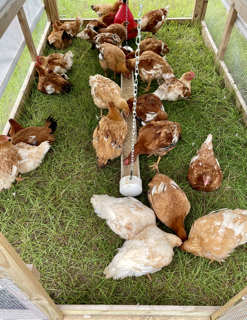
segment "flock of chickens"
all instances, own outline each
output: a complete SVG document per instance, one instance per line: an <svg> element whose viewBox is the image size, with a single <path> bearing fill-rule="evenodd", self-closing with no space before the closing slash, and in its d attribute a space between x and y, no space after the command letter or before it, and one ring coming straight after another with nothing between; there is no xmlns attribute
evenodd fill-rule
<svg viewBox="0 0 247 320"><path fill-rule="evenodd" d="M190 209L190 203L185 193L174 181L167 176L159 173L158 165L161 158L178 145L181 134L181 127L179 123L169 121L161 100L174 101L191 96L191 81L195 76L192 71L184 73L180 79L176 78L172 69L163 56L170 51L165 43L154 38L147 38L140 42L139 73L142 80L148 84L146 91L150 90L151 81L157 80L160 87L154 92L138 96L136 107L137 118L142 126L138 133L138 137L134 147L134 161L139 154L158 155L158 161L152 167L158 171L149 184L148 198L151 208L147 207L133 197L116 198L105 195L92 195L91 202L97 215L106 220L107 225L117 234L126 241L104 272L107 278L122 279L128 276L139 276L156 272L172 261L174 246L197 255L220 262L227 258L236 246L247 242L247 211L238 209L234 210L223 209L213 212L194 221L188 237L185 230L184 220ZM122 2L118 1L112 5L106 4L92 5L92 9L98 14L98 19L93 20L79 33L83 20L78 16L74 22L67 22L62 24L58 21L54 22L52 32L48 38L49 43L54 45L56 49L63 49L72 44L72 37L76 36L90 42L99 52L99 62L106 75L90 75L89 82L94 104L101 109L101 119L93 133L93 146L96 151L98 167L102 168L107 165L108 161L120 156L127 133L127 125L121 113L121 110L126 118L133 109L133 97L126 101L123 97L121 89L115 82L106 77L107 70L111 69L114 73L120 73L130 78L130 70L135 68L135 53L128 51L121 46L126 36L127 21L122 24L114 24L114 16ZM55 138L56 121L49 116L44 127L34 127L24 128L13 119L9 119L11 127L10 137L0 136L0 190L10 188L12 183L17 178L18 173L24 173L33 170L39 165ZM212 134L210 134L190 162L187 179L193 189L206 192L215 191L221 186L223 175L213 151ZM71 87L66 72L71 69L73 62L73 53L69 51L65 54L55 53L47 57L37 57L36 68L39 74L38 90L47 94L68 92ZM169 7L148 12L144 15L141 22L141 30L155 35L165 22ZM158 228L156 224L156 217L177 234L167 233ZM125 160L125 166L131 163L131 154ZM108 109L108 116L102 116L102 109ZM137 30L127 30L131 33Z"/></svg>

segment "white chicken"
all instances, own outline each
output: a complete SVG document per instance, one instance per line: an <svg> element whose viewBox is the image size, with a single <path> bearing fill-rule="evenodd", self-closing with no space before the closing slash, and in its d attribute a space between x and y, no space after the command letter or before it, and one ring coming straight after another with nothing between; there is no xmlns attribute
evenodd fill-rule
<svg viewBox="0 0 247 320"><path fill-rule="evenodd" d="M128 240L133 237L146 227L151 225L156 226L156 220L154 212L148 207L144 205L139 201L133 197L117 198L112 197L107 195L94 195L90 200L93 206L95 211L99 217L106 220L107 225L117 234L122 238Z"/></svg>
<svg viewBox="0 0 247 320"><path fill-rule="evenodd" d="M104 273L107 279L110 278L116 279L134 276L138 277L147 274L154 273L160 270L165 266L169 265L172 260L173 254L173 246L180 246L182 243L181 239L174 235L163 231L156 226L148 226L135 236L129 240L125 241L124 245L119 250L117 254L109 265L105 268Z"/></svg>

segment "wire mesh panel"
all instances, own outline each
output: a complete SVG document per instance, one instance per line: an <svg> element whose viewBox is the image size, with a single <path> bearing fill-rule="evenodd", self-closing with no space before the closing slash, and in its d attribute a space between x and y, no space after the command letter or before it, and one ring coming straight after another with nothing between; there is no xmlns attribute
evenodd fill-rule
<svg viewBox="0 0 247 320"><path fill-rule="evenodd" d="M224 313L215 319L219 320L246 320L247 318L247 295L245 295L239 300L231 307L224 312Z"/></svg>
<svg viewBox="0 0 247 320"><path fill-rule="evenodd" d="M247 25L238 14L230 39L224 58L224 61L246 103L247 103L247 90L246 86L247 78ZM208 2L206 14L205 19L206 24L213 39L218 49L221 40L227 18L227 16L230 5L227 0L216 0Z"/></svg>
<svg viewBox="0 0 247 320"><path fill-rule="evenodd" d="M39 320L48 320L48 318L31 302L13 282L8 279L0 279L0 320L19 320L23 319L28 320L26 319Z"/></svg>

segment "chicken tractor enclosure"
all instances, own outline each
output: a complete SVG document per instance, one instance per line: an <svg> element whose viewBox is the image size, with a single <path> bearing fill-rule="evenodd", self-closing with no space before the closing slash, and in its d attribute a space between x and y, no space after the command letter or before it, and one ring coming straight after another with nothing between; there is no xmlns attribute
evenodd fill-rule
<svg viewBox="0 0 247 320"><path fill-rule="evenodd" d="M131 167L123 164L137 139L137 127L133 128L133 113L126 118L128 133L122 148L121 158L115 159L104 168L97 168L92 141L93 130L98 126L98 110L93 103L89 81L89 75L105 74L98 61L98 54L84 38L67 36L73 43L65 49L55 49L47 41L57 19L60 23L76 21L75 15L81 16L81 30L98 15L90 9L95 3L58 0L3 0L0 4L0 124L2 135L9 135L11 127L8 118L18 121L25 127L40 125L49 117L55 117L57 124L56 137L41 167L27 176L25 180L0 193L1 228L0 239L0 319L12 320L17 319L71 320L82 319L166 319L186 320L247 319L247 250L245 244L236 249L227 260L220 265L215 261L209 265L207 259L184 252L178 248L174 249L174 257L170 264L148 277L131 277L120 280L106 279L102 272L124 242L94 213L90 200L93 194L108 194L115 197L133 196L148 206L148 183L155 174L148 166L153 161L142 154L133 164L133 181L131 177ZM183 188L191 203L191 211L186 219L185 228L188 234L192 224L197 218L222 208L247 209L246 186L246 155L247 93L246 89L247 73L247 0L194 0L150 2L144 0L142 5L141 1L126 1L133 13L136 24L138 9L143 14L170 5L168 18L160 30L155 34L155 38L166 42L170 50L166 57L178 79L185 72L193 71L195 78L192 82L191 96L187 99L179 99L176 103L168 100L163 103L170 121L178 121L182 128L182 139L177 147L161 160L161 172L170 176ZM218 190L210 192L192 190L186 179L189 162L210 133L213 133L214 150L217 155L223 171L223 184ZM66 54L70 49L74 64L69 72L70 91L57 95L45 94L37 90L38 81L36 65L40 56L56 53ZM132 71L130 78L117 76L108 70L108 77L120 85L124 100L145 93L140 77ZM158 228L171 233L170 229L157 220ZM129 46L138 47L134 39L128 41ZM159 87L153 80L151 89ZM142 31L142 40L147 35Z"/></svg>

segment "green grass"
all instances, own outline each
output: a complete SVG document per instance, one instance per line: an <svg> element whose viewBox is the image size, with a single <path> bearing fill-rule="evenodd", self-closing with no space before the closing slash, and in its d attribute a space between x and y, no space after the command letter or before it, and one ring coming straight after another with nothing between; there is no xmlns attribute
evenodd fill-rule
<svg viewBox="0 0 247 320"><path fill-rule="evenodd" d="M49 115L58 120L56 139L41 165L37 170L25 175L25 180L0 194L1 230L26 263L33 263L41 274L41 284L57 304L123 304L192 305L223 305L247 284L247 250L245 245L238 247L222 266L215 262L209 264L209 260L184 252L176 248L173 260L170 265L152 275L152 283L147 277L131 278L116 281L104 279L103 269L108 265L124 241L111 231L104 221L96 216L89 200L93 194L107 194L119 198L120 159L115 159L106 168L97 170L95 152L92 146L92 134L98 123L96 117L101 111L94 105L89 86L89 75L104 74L99 64L96 51L91 51L90 46L87 42L79 39L73 39L73 45L69 48L75 54L73 68L68 74L73 85L71 93L59 95L46 95L36 90L37 80L34 85L29 101L25 105L18 121L25 126L37 125L42 126ZM182 138L178 145L162 159L159 166L160 172L175 180L185 192L191 204L191 209L185 221L186 229L188 233L194 220L214 210L222 208L236 208L247 209L246 160L247 134L242 122L242 118L236 109L234 96L226 90L223 80L218 74L212 55L204 45L199 26L179 25L172 23L163 27L156 37L166 42L171 50L167 58L177 77L192 69L197 77L192 82L192 95L189 100L182 100L175 102L163 102L170 120L179 122L182 127ZM198 192L190 188L186 180L186 176L190 161L209 133L213 134L214 151L224 173L223 183L220 189L211 193ZM155 174L148 166L157 160L155 156L149 157L144 155L140 157L141 176L143 184L143 192L137 199L149 206L147 198L148 182ZM56 51L47 46L45 53L47 55ZM160 222L158 226L167 232L172 232ZM151 93L157 88L157 83L153 80ZM108 75L113 81L113 73L108 71ZM119 75L116 82L120 83ZM138 95L143 93L141 88Z"/></svg>

